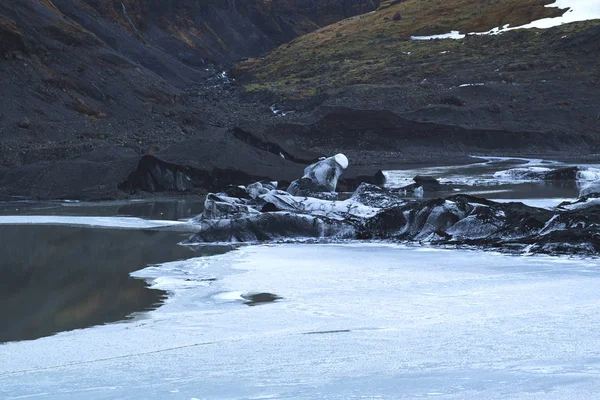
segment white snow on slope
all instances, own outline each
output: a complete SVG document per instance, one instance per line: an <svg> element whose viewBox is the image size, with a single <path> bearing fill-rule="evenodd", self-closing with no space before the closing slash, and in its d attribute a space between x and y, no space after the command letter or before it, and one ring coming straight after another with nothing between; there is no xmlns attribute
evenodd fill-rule
<svg viewBox="0 0 600 400"><path fill-rule="evenodd" d="M462 39L466 36L464 34L460 34L459 31L451 31L451 32L444 34L440 34L428 36L411 36L412 41L413 40L424 40L443 39Z"/></svg>
<svg viewBox="0 0 600 400"><path fill-rule="evenodd" d="M358 245L295 245L250 247L220 256L159 265L139 272L157 286L172 291L166 306L133 321L62 333L33 341L0 345L0 398L85 399L246 399L269 398L338 399L361 398L416 399L593 399L600 385L600 300L598 293L600 278L597 261L539 257L516 257L488 253L364 244ZM240 294L265 291L284 297L281 301L254 307L243 306ZM199 282L204 277L218 277L214 283Z"/></svg>
<svg viewBox="0 0 600 400"><path fill-rule="evenodd" d="M496 27L486 32L471 32L470 35L493 35L517 29L529 29L533 28L546 29L572 22L600 19L600 0L557 0L553 3L545 6L563 9L567 9L563 15L553 18L543 18L524 25L511 27L507 24L502 27ZM465 38L465 34L460 34L459 31L451 31L450 33L427 36L411 36L411 40L455 39L461 39Z"/></svg>
<svg viewBox="0 0 600 400"><path fill-rule="evenodd" d="M514 27L505 27L502 29L498 29L496 33L517 29L528 29L533 28L546 29L560 25L573 22L596 19L600 19L600 1L596 0L556 0L555 3L544 6L562 9L569 8L562 16L537 20L525 25Z"/></svg>

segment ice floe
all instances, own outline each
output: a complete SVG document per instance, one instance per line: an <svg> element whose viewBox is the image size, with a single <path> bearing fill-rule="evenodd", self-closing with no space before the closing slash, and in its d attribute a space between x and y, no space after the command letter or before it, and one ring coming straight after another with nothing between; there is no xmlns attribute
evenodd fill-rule
<svg viewBox="0 0 600 400"><path fill-rule="evenodd" d="M104 217L82 216L34 216L36 215L26 216L15 215L13 216L10 215L6 216L0 216L0 224L5 225L22 225L26 224L47 225L61 225L84 226L112 228L143 229L187 225L186 222L177 221L155 220L150 220L132 217Z"/></svg>

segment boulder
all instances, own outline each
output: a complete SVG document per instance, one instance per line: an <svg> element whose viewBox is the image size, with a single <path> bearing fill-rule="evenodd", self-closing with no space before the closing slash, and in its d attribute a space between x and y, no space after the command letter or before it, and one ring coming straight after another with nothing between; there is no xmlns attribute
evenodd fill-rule
<svg viewBox="0 0 600 400"><path fill-rule="evenodd" d="M422 175L418 175L413 178L413 179L417 185L422 186L424 191L436 191L440 190L441 186L440 182L435 178L431 176Z"/></svg>
<svg viewBox="0 0 600 400"><path fill-rule="evenodd" d="M25 119L20 120L17 124L18 127L24 129L29 129L31 125L31 123L29 119L27 118L23 118Z"/></svg>
<svg viewBox="0 0 600 400"><path fill-rule="evenodd" d="M394 190L394 192L404 195L411 195L417 197L422 197L425 191L430 192L434 192L442 190L442 186L436 178L429 176L421 175L417 175L412 179L416 182L414 183Z"/></svg>

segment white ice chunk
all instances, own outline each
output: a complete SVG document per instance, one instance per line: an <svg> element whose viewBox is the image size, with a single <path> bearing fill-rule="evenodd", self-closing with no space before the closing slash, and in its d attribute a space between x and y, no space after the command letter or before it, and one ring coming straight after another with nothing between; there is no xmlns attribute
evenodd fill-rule
<svg viewBox="0 0 600 400"><path fill-rule="evenodd" d="M538 179L541 173L550 172L552 169L544 167L527 167L523 168L515 168L494 173L494 177L498 179L505 180L525 181Z"/></svg>
<svg viewBox="0 0 600 400"><path fill-rule="evenodd" d="M349 162L347 158L344 154L339 153L334 156L335 161L344 169L348 168Z"/></svg>

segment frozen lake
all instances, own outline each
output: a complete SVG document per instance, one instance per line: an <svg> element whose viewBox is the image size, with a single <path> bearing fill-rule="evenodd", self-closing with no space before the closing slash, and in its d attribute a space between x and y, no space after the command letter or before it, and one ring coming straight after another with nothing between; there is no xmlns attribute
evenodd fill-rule
<svg viewBox="0 0 600 400"><path fill-rule="evenodd" d="M168 399L375 398L413 399L418 398L451 399L594 399L600 387L600 278L597 261L543 257L517 257L485 252L408 247L379 244L312 245L249 246L225 254L159 264L134 273L170 295L163 306L130 321L61 333L33 341L10 342L0 346L0 398ZM251 293L271 293L281 299L248 307Z"/></svg>
<svg viewBox="0 0 600 400"><path fill-rule="evenodd" d="M254 245L242 247L177 245L198 228L187 221L202 211L203 198L100 202L44 202L19 200L0 203L0 304L0 399L347 399L359 398L414 399L588 399L597 397L600 386L600 261L534 256L519 257L480 251L454 250L372 243ZM580 188L600 177L600 163L581 164L576 181L541 182L528 173L571 166L548 160L488 157L466 166L426 167L386 172L389 188L410 184L414 175L432 175L444 185L441 191L424 193L424 199L463 193L503 201L521 201L533 206L551 208L565 200L577 198Z"/></svg>

